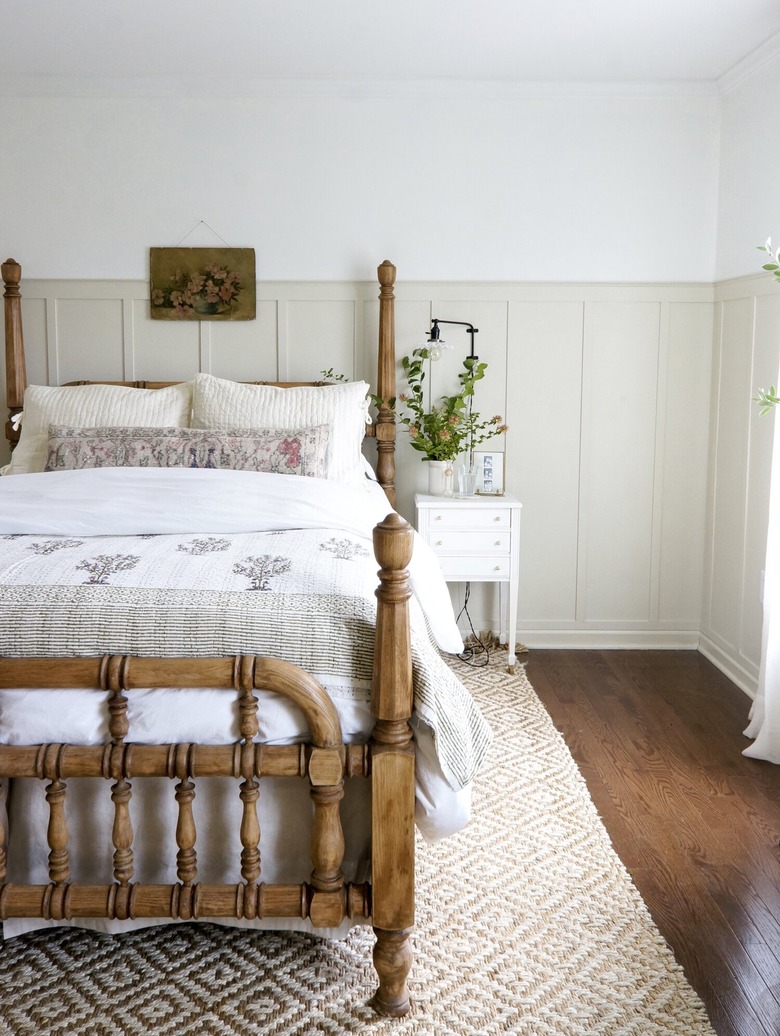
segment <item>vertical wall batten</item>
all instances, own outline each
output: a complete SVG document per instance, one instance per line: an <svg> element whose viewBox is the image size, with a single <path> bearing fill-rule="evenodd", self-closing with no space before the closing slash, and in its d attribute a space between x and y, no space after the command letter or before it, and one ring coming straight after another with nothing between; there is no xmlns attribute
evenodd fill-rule
<svg viewBox="0 0 780 1036"><path fill-rule="evenodd" d="M46 297L46 368L49 384L57 384L61 381L59 369L58 354L58 310L57 299L52 297Z"/></svg>
<svg viewBox="0 0 780 1036"><path fill-rule="evenodd" d="M661 562L664 501L664 478L666 458L665 443L668 400L667 395L668 386L670 321L671 317L671 303L663 302L659 304L656 379L656 401L652 501L649 586L648 617L650 622L657 623L661 620Z"/></svg>

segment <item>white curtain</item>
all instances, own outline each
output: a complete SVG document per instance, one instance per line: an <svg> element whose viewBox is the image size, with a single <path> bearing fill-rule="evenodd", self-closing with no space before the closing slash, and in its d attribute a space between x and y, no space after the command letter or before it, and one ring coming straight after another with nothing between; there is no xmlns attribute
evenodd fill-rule
<svg viewBox="0 0 780 1036"><path fill-rule="evenodd" d="M755 741L744 751L744 755L780 764L780 413L775 413L769 510L769 527L764 579L763 606L764 611L762 653L757 694L750 713L750 722L744 733Z"/></svg>

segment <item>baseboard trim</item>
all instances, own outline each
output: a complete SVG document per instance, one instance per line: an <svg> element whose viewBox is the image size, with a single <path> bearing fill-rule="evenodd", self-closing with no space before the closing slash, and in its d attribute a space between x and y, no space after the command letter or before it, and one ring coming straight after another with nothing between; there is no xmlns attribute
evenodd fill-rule
<svg viewBox="0 0 780 1036"><path fill-rule="evenodd" d="M518 630L517 642L529 648L610 650L615 649L697 650L699 645L699 632L690 630L619 630L593 629L591 630ZM461 630L465 637L469 632Z"/></svg>
<svg viewBox="0 0 780 1036"><path fill-rule="evenodd" d="M517 644L528 649L615 650L696 650L711 662L751 699L755 698L758 678L725 650L697 630L579 630L518 630ZM460 630L465 639L470 630Z"/></svg>
<svg viewBox="0 0 780 1036"><path fill-rule="evenodd" d="M704 635L699 637L699 651L745 693L753 700L757 691L757 678L749 672L738 662L725 651Z"/></svg>

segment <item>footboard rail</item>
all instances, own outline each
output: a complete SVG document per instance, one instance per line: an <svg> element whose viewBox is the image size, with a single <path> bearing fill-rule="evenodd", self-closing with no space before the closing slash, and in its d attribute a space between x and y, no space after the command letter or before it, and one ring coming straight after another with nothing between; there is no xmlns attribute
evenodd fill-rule
<svg viewBox="0 0 780 1036"><path fill-rule="evenodd" d="M373 957L380 985L371 1003L380 1014L404 1015L410 1008L406 979L411 965L410 934L414 919L414 837L415 761L410 720L413 703L407 572L413 545L411 527L393 512L374 531L375 554L380 565L372 695L375 728L369 744L345 745L335 705L313 676L287 661L245 654L234 658L155 658L121 655L86 658L0 658L0 689L94 689L105 691L110 741L104 744L0 745L0 780L29 777L46 783L48 864L48 884L10 883L7 870L7 827L0 809L0 920L26 916L60 921L85 917L115 919L308 918L316 928L338 927L345 918L372 923L377 939ZM238 696L240 741L226 744L143 744L129 740L128 697L134 690L172 687L233 688ZM261 881L261 834L257 807L261 777L308 778L313 809L310 849L312 868L308 882L272 885ZM197 834L193 806L197 778L222 777L240 780L240 883L208 884L198 881ZM176 781L176 882L164 884L134 883L134 834L130 808L133 780L160 776ZM113 881L101 885L72 882L67 815L67 781L73 778L99 778L111 782ZM340 811L345 779L371 777L371 882L346 883L342 869L345 847ZM266 745L256 740L259 732L257 690L270 690L283 695L303 711L311 740L293 745Z"/></svg>
<svg viewBox="0 0 780 1036"><path fill-rule="evenodd" d="M102 689L107 692L110 743L103 745L46 744L35 746L0 746L0 778L27 777L47 781L49 865L49 885L19 885L6 882L5 831L0 836L0 918L31 916L59 920L77 917L198 919L212 917L260 918L267 917L308 917L315 927L338 926L345 916L366 920L370 915L369 885L344 883L341 867L345 844L339 813L345 778L370 774L370 758L367 745L344 746L337 713L327 693L309 674L287 662L259 656L240 656L233 659L157 659L106 655L99 659L2 659L0 687L23 686L32 689L49 687ZM173 686L232 687L239 693L241 742L207 746L189 743L150 745L128 742L128 696L135 689ZM309 779L314 807L311 842L312 873L309 882L296 885L271 885L260 882L259 778L266 776L294 776ZM206 885L197 882L196 828L192 806L198 777L230 777L242 780L239 791L243 807L240 832L242 884ZM174 789L179 812L176 830L178 883L166 885L133 884L133 831L129 807L133 778L158 776L180 781ZM113 825L113 884L90 886L71 883L66 808L68 779L84 777L112 779ZM258 689L274 690L294 702L304 714L311 734L311 742L285 746L265 745L254 740L258 732Z"/></svg>

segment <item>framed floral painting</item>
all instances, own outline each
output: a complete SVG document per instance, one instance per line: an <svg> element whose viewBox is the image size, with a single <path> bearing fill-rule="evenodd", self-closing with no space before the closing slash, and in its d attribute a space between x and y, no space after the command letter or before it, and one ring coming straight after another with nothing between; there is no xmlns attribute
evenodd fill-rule
<svg viewBox="0 0 780 1036"><path fill-rule="evenodd" d="M176 320L250 320L256 318L256 289L255 250L248 248L154 248L150 248L150 285L151 315L153 319Z"/></svg>

